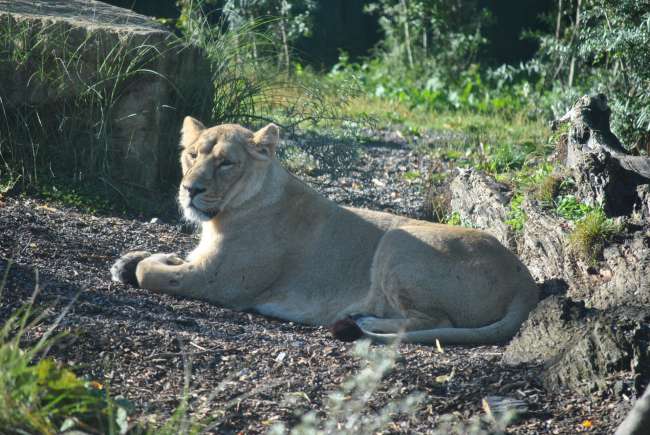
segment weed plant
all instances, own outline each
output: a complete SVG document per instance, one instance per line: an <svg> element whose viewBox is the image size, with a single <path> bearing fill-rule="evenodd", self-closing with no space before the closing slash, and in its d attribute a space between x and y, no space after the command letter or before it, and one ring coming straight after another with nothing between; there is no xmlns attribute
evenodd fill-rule
<svg viewBox="0 0 650 435"><path fill-rule="evenodd" d="M514 231L519 232L523 230L526 220L526 215L523 209L523 204L525 197L523 194L517 194L512 197L509 208L510 207L508 215L508 220L506 220L506 224L510 226Z"/></svg>
<svg viewBox="0 0 650 435"><path fill-rule="evenodd" d="M594 207L581 202L573 195L568 194L558 198L556 202L555 213L560 216L570 221L578 221L594 211Z"/></svg>

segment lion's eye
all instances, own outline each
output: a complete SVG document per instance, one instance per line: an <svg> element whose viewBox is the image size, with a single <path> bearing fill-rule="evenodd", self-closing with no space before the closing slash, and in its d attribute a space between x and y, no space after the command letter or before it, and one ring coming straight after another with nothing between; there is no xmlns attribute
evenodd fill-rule
<svg viewBox="0 0 650 435"><path fill-rule="evenodd" d="M219 167L223 168L227 168L233 166L235 163L227 159L226 159L224 160L223 160L219 166Z"/></svg>
<svg viewBox="0 0 650 435"><path fill-rule="evenodd" d="M197 158L198 154L195 152L190 152L189 154L190 158L194 160L195 159Z"/></svg>

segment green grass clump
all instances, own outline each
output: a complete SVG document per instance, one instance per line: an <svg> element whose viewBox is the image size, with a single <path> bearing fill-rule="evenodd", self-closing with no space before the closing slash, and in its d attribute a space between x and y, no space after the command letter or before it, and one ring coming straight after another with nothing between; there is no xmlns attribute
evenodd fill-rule
<svg viewBox="0 0 650 435"><path fill-rule="evenodd" d="M569 237L569 245L576 254L583 259L593 263L599 256L606 242L615 234L620 230L619 226L611 219L607 217L602 209L594 209L585 214L583 218L576 222L575 227Z"/></svg>

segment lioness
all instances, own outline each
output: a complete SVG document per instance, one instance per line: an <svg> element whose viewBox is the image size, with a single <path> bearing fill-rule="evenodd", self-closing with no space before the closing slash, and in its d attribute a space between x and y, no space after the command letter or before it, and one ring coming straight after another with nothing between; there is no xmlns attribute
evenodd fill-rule
<svg viewBox="0 0 650 435"><path fill-rule="evenodd" d="M113 279L169 294L200 299L238 310L250 310L285 320L314 325L328 325L343 319L353 319L361 334L379 342L390 342L399 336L405 342L483 344L507 341L514 335L538 300L537 288L525 266L493 237L481 231L420 221L380 212L340 206L324 197L287 172L274 156L279 137L279 128L271 123L255 133L238 125L229 124L206 128L194 118L186 117L181 132L181 160L183 175L179 190L179 198L185 217L202 225L201 241L185 260L174 254L135 252L125 254L111 269Z"/></svg>

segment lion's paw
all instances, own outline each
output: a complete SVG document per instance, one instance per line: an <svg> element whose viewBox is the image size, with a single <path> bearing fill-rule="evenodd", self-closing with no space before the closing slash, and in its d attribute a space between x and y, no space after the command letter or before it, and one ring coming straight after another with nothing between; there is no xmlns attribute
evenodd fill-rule
<svg viewBox="0 0 650 435"><path fill-rule="evenodd" d="M112 279L114 281L138 287L138 284L136 276L136 269L139 262L146 258L150 257L151 253L147 251L133 251L125 254L118 259L113 265L110 270Z"/></svg>

